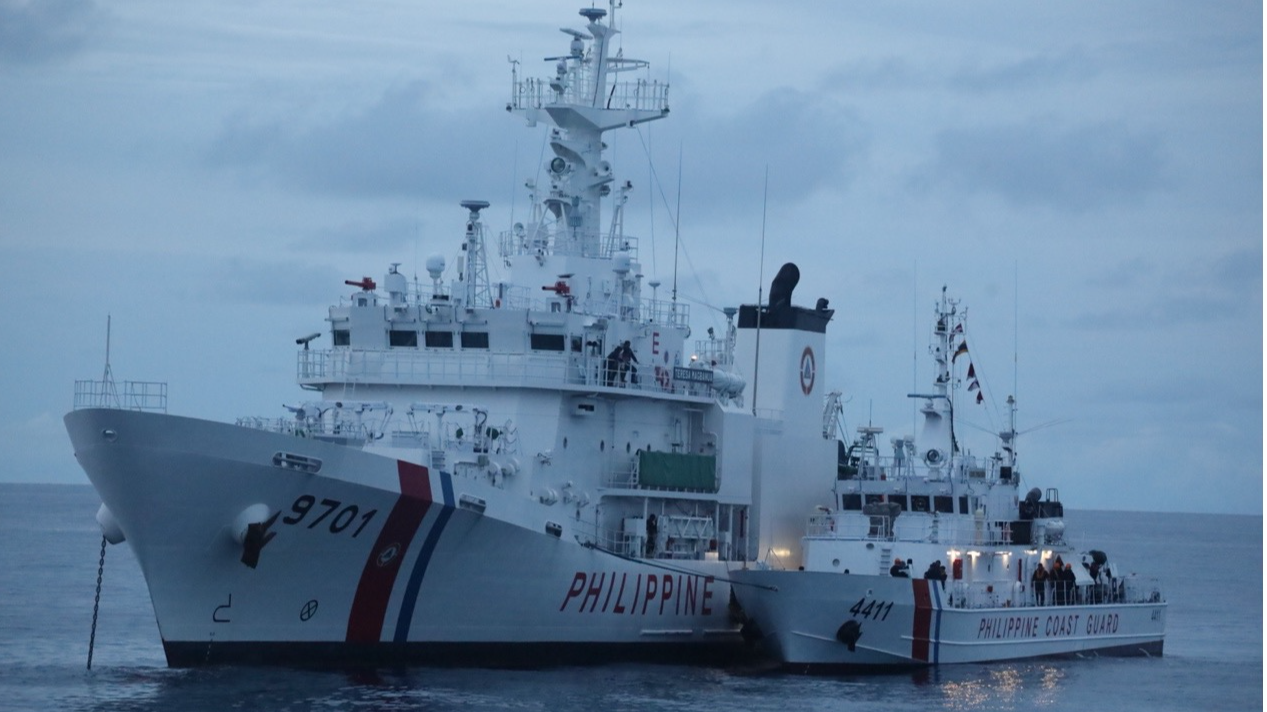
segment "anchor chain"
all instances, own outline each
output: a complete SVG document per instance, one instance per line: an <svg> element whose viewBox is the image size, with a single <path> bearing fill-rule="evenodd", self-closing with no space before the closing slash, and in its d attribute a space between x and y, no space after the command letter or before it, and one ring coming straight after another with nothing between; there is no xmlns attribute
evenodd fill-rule
<svg viewBox="0 0 1267 712"><path fill-rule="evenodd" d="M89 645L87 663L87 669L91 671L94 643L95 645L95 636L98 619L99 606L104 566L104 560L107 544L107 538L103 535L101 545L97 577Z"/></svg>

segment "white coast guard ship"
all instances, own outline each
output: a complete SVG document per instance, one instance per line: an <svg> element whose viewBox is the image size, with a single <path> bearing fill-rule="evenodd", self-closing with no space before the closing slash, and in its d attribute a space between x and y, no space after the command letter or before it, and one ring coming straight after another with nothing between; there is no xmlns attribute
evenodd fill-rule
<svg viewBox="0 0 1267 712"><path fill-rule="evenodd" d="M77 382L75 409L64 418L76 456L103 501L98 517L107 540L132 546L146 579L168 662L172 667L237 662L392 664L407 662L544 663L605 657L703 660L742 649L727 572L765 547L773 533L795 531L819 483L788 484L785 472L826 472L835 465L835 445L821 436L826 300L811 310L790 304L797 268L786 264L766 306L728 310L727 333L690 347L687 306L646 296L636 239L623 233L621 211L632 184L616 179L603 156L603 133L662 118L669 112L666 83L617 76L648 65L613 52L613 22L604 9L587 8L547 80L515 78L507 110L549 127L548 184L528 183L536 207L532 218L501 234L495 245L511 279L490 281L481 201L466 201L460 258L427 260L430 284L413 284L393 266L382 280L349 280L352 291L328 312L330 347L319 333L298 340L297 383L317 396L281 418L218 423L166 414L165 384L103 380ZM754 379L760 338L760 409L744 397Z"/></svg>
<svg viewBox="0 0 1267 712"><path fill-rule="evenodd" d="M937 305L931 350L937 373L930 392L909 395L920 403L924 422L920 437L892 438L884 452L879 427L861 426L854 444L842 448L829 506L820 506L799 540L775 540L782 552L732 575L736 595L748 619L745 635L790 667L809 670L864 669L990 661L1065 655L1162 655L1167 604L1157 580L1139 575L1100 550L1080 550L1064 537L1063 510L1057 490L1022 489L1015 456L1015 402L1008 397L1009 427L999 434L999 452L977 458L959 444L953 413L962 389L980 402L979 381L966 354L965 313L944 291Z"/></svg>

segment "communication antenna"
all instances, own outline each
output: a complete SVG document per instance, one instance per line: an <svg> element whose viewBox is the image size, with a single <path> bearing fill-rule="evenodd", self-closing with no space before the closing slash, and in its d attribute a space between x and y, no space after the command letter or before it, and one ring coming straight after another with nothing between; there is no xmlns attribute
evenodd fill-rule
<svg viewBox="0 0 1267 712"><path fill-rule="evenodd" d="M115 408L119 407L119 403L110 363L111 339L111 315L107 314L107 326L105 360L102 383L102 395L107 404L112 404Z"/></svg>
<svg viewBox="0 0 1267 712"><path fill-rule="evenodd" d="M672 301L675 309L676 306L678 287L678 266L680 235L680 221L681 217L680 212L682 185L682 160L683 154L681 142L679 145L679 169L677 187L677 202L674 219L675 233L674 261L672 295Z"/></svg>
<svg viewBox="0 0 1267 712"><path fill-rule="evenodd" d="M759 262L758 297L756 308L756 326L752 405L754 418L756 416L757 404L757 397L759 378L759 365L764 272L764 255L767 211L768 201L768 163L765 167L763 190L763 207Z"/></svg>
<svg viewBox="0 0 1267 712"><path fill-rule="evenodd" d="M1014 310L1014 328L1013 381L1012 398L1018 396L1019 346L1019 323L1018 314L1019 310L1018 281L1018 263L1014 257L1014 298L1013 302Z"/></svg>

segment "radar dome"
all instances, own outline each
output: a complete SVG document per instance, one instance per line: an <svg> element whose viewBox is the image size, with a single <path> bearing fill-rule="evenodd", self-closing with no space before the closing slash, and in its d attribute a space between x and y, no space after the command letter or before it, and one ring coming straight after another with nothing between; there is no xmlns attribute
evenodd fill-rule
<svg viewBox="0 0 1267 712"><path fill-rule="evenodd" d="M433 255L427 258L425 265L427 271L432 279L440 279L445 269L445 258L441 255Z"/></svg>

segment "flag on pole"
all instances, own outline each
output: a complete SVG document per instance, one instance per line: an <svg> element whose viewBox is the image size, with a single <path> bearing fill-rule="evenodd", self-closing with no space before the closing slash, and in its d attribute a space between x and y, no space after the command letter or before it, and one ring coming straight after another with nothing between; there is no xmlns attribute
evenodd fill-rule
<svg viewBox="0 0 1267 712"><path fill-rule="evenodd" d="M983 392L979 391L978 391L976 399L977 404L981 404L983 401Z"/></svg>
<svg viewBox="0 0 1267 712"><path fill-rule="evenodd" d="M969 380L973 380L976 378L974 366L971 362L967 372L967 377Z"/></svg>
<svg viewBox="0 0 1267 712"><path fill-rule="evenodd" d="M954 353L952 357L952 364L960 355L968 353L968 349L966 341L962 342Z"/></svg>

